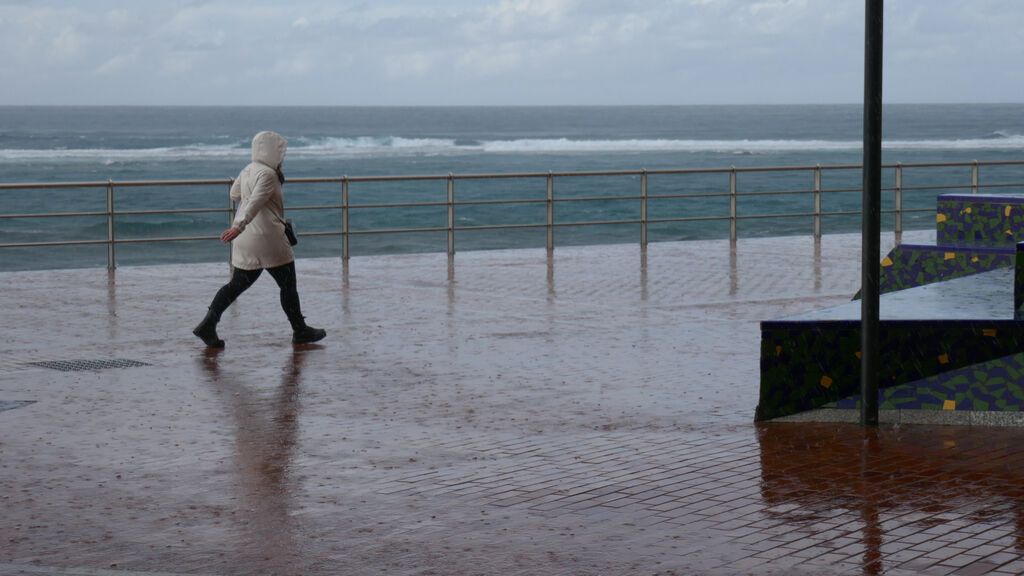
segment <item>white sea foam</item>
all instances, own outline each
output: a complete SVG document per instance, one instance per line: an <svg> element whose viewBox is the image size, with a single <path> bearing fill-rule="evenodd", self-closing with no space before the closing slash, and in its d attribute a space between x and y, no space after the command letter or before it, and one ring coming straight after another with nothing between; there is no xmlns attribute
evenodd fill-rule
<svg viewBox="0 0 1024 576"><path fill-rule="evenodd" d="M228 145L191 145L193 146L122 149L104 148L68 148L46 149L0 149L0 160L11 161L36 161L79 160L100 161L108 164L121 161L158 160L168 160L207 157L245 157L250 155L250 150Z"/></svg>
<svg viewBox="0 0 1024 576"><path fill-rule="evenodd" d="M289 146L288 154L300 156L342 156L411 155L466 151L474 149L457 145L454 139L387 137L382 138L370 137L357 137L355 138L327 138L309 141L305 140Z"/></svg>
<svg viewBox="0 0 1024 576"><path fill-rule="evenodd" d="M823 140L683 140L661 139L614 140L526 139L520 140L490 141L481 143L479 148L486 152L507 153L610 152L642 152L646 151L663 152L677 151L682 152L762 153L797 151L836 151L859 150L863 144L859 141ZM1024 136L1010 135L1000 138L945 140L901 140L885 141L882 147L895 150L1011 150L1024 149Z"/></svg>
<svg viewBox="0 0 1024 576"><path fill-rule="evenodd" d="M861 142L852 140L719 140L655 139L574 139L562 138L471 141L440 138L368 137L339 138L332 137L315 139L296 138L292 141L288 154L292 157L322 157L327 158L478 154L559 154L617 152L712 152L742 154L746 153L855 151L861 149ZM12 162L53 161L96 161L105 163L191 159L247 158L250 153L245 143L215 145L199 144L186 146L127 149L96 148L42 149L0 149L0 161ZM888 140L883 142L883 147L890 150L1024 150L1024 135L1001 132L989 138L959 139Z"/></svg>

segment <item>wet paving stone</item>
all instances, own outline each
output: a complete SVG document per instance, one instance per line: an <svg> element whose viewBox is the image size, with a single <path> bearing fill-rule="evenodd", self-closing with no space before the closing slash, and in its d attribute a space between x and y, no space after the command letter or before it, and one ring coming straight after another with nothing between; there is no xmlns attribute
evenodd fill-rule
<svg viewBox="0 0 1024 576"><path fill-rule="evenodd" d="M226 313L219 328L227 349L207 352L189 332L226 276L223 264L148 267L6 274L0 356L7 365L57 358L133 358L150 365L124 370L11 370L0 373L0 397L37 401L0 414L0 574L205 575L388 575L1016 574L1024 562L1024 430L1010 428L892 425L866 431L847 423L752 423L758 388L759 321L848 301L860 279L856 237L827 237L817 250L808 238L743 240L732 253L727 242L655 243L643 254L636 245L557 249L553 257L531 250L429 255L298 261L303 312L329 336L317 345L293 347L273 282L259 282ZM61 326L44 340L30 320Z"/></svg>

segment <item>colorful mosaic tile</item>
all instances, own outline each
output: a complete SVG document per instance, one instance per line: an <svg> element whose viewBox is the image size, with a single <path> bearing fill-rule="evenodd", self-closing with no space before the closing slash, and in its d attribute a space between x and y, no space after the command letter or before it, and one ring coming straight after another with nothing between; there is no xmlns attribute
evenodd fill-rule
<svg viewBox="0 0 1024 576"><path fill-rule="evenodd" d="M755 418L762 421L820 407L858 393L860 384L860 320L819 322L762 322L761 379L760 399ZM923 321L881 321L880 326L879 388L886 390L910 382L967 367L1024 350L1024 324L1010 320L936 320ZM908 391L896 391L887 401L897 402L913 398Z"/></svg>
<svg viewBox="0 0 1024 576"><path fill-rule="evenodd" d="M898 409L982 411L1024 411L1024 353L1017 353L888 388L879 391L879 407L884 410ZM859 393L842 399L834 404L839 408L858 409L860 405Z"/></svg>
<svg viewBox="0 0 1024 576"><path fill-rule="evenodd" d="M1014 313L1015 319L1020 320L1024 319L1024 242L1017 244L1015 256L1014 293Z"/></svg>
<svg viewBox="0 0 1024 576"><path fill-rule="evenodd" d="M1019 241L1024 239L1024 195L1009 194L991 195L980 195L947 194L938 196L936 217L937 245L966 246L1011 247Z"/></svg>
<svg viewBox="0 0 1024 576"><path fill-rule="evenodd" d="M937 246L900 245L881 261L880 290L890 309L901 309L901 313L880 320L879 401L882 409L911 409L991 411L1024 409L1024 321L1024 273L1024 243L1016 244L1017 237L1024 239L1024 195L948 195L937 198ZM861 344L859 313L839 307L785 320L762 322L761 395L755 419L771 419L827 405L856 409L859 402ZM918 308L926 292L933 300L915 316L906 314L908 308ZM1006 313L1011 309L1009 282L1013 282L1013 315ZM996 272L1015 266L1015 271Z"/></svg>
<svg viewBox="0 0 1024 576"><path fill-rule="evenodd" d="M881 293L887 293L950 279L962 277L1014 265L1014 249L972 248L953 248L946 246L934 246L905 244L896 247L882 260L879 280ZM858 293L854 299L860 298Z"/></svg>

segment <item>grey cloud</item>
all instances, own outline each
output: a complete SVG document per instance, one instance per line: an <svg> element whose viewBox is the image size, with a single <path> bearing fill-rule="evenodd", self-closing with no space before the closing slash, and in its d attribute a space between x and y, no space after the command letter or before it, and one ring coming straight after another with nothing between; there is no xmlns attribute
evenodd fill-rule
<svg viewBox="0 0 1024 576"><path fill-rule="evenodd" d="M0 68L0 81L13 88L0 94L0 103L341 104L552 104L851 102L859 100L862 80L863 4L846 0L480 0L340 2L321 0L266 1L212 0L194 2L95 0L87 12L71 1L0 2L0 45L8 59ZM1024 49L1024 4L1018 0L895 0L886 4L886 94L898 101L1019 101L1024 85L1018 63ZM270 72L290 79L262 92L223 89L225 85L239 86Z"/></svg>

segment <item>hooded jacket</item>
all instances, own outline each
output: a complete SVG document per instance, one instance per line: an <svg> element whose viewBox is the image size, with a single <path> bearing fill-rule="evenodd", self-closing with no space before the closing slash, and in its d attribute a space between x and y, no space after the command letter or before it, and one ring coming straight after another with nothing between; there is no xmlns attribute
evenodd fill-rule
<svg viewBox="0 0 1024 576"><path fill-rule="evenodd" d="M282 165L288 142L278 133L264 131L255 135L252 142L252 162L243 169L231 186L230 198L237 203L237 212L231 226L242 232L232 241L232 266L246 270L278 267L294 261L294 255L284 231L284 202L282 188L275 171Z"/></svg>

